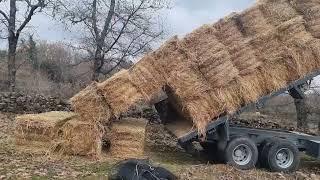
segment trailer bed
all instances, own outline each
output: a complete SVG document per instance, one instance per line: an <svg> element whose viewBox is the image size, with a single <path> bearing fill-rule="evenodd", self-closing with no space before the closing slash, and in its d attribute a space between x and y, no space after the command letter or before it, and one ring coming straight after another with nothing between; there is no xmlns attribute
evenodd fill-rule
<svg viewBox="0 0 320 180"><path fill-rule="evenodd" d="M242 107L237 111L233 114L227 115L222 116L214 120L208 125L207 129L207 133L210 133L210 131L215 131L215 128L220 125L224 123L233 117L233 116L241 113L254 105L264 104L266 101L274 97L284 93L288 91L291 91L292 95L298 97L302 97L304 96L299 89L299 87L308 81L313 79L315 77L320 75L320 70L319 70L310 74L305 77L295 81L291 83L286 87L267 95L260 98L254 103L248 104ZM178 122L172 122L166 125L167 129L169 130L178 137L179 141L179 143L186 143L194 140L199 138L198 135L198 131L193 127L191 123L187 124L187 123L180 121L176 121Z"/></svg>

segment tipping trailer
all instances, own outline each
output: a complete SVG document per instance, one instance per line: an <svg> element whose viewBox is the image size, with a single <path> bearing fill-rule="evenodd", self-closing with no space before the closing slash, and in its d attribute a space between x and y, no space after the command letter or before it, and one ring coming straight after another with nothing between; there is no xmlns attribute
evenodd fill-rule
<svg viewBox="0 0 320 180"><path fill-rule="evenodd" d="M172 133L178 137L179 144L184 148L188 150L192 145L192 143L196 141L200 142L204 149L208 149L213 156L221 156L225 162L237 168L247 170L255 167L258 162L272 171L283 172L290 172L294 171L299 167L300 159L300 152L304 152L308 155L318 159L320 159L320 136L313 136L296 132L279 130L250 128L230 125L229 120L234 116L244 111L253 105L261 104L272 98L288 91L293 98L305 98L305 96L301 89L304 84L320 74L320 70L289 84L287 87L260 98L256 103L249 104L240 108L234 115L223 115L211 122L206 129L207 134L205 140L200 137L197 131L190 122L177 119L171 120L166 124L166 128ZM156 104L156 108L161 116L161 112L159 112L159 104Z"/></svg>

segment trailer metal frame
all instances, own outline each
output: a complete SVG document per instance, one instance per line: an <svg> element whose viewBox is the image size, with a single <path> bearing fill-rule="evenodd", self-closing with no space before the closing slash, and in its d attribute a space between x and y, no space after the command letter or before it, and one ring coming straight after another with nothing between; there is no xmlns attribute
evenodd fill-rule
<svg viewBox="0 0 320 180"><path fill-rule="evenodd" d="M301 87L307 82L311 80L320 74L320 69L298 80L291 83L286 87L278 90L268 95L264 96L260 98L254 103L248 104L242 107L236 112L230 115L224 115L219 117L208 125L206 130L207 134L205 141L210 142L224 142L226 145L232 136L244 136L248 137L253 140L258 147L266 138L279 138L287 140L291 142L301 151L305 151L309 155L316 158L320 159L320 137L307 135L307 134L300 133L287 131L266 129L248 128L229 125L229 119L237 115L246 110L253 105L259 106L259 104L263 104L268 100L274 97L282 94L288 91L293 98L303 99L305 97L304 93L301 91ZM187 147L191 142L197 141L201 138L196 130L194 130L183 136L178 139L179 144L183 147Z"/></svg>

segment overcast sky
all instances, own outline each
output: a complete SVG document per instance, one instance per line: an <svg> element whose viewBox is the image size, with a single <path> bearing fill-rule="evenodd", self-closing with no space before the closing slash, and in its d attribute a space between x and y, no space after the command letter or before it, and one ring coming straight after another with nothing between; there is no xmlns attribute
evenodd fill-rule
<svg viewBox="0 0 320 180"><path fill-rule="evenodd" d="M254 3L254 0L187 0L175 0L173 8L164 12L163 15L166 21L168 28L168 38L174 35L183 35L202 25L206 23L213 23L219 19L231 13L236 11L240 11L248 7ZM64 30L64 26L52 20L48 17L44 15L37 15L32 19L31 24L33 26L32 30L28 30L34 34L37 39L47 40L52 41L66 41L73 40L78 32L68 32ZM6 44L6 40L0 40L0 47L4 48Z"/></svg>

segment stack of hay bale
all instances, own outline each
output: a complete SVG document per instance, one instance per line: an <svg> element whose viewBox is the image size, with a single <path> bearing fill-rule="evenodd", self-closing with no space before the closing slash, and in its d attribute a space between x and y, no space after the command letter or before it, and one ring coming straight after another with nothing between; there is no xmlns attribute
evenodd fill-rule
<svg viewBox="0 0 320 180"><path fill-rule="evenodd" d="M147 123L146 119L127 118L125 119L121 119L121 121L115 122L112 125L110 135L109 133L111 143L110 152L109 152L112 157L122 159L136 158L140 158L145 156L144 152L145 144L145 132Z"/></svg>
<svg viewBox="0 0 320 180"><path fill-rule="evenodd" d="M50 112L39 114L30 114L18 116L16 119L15 136L15 141L17 145L38 145L44 148L49 148L54 146L54 141L59 135L61 129L65 123L72 119L76 117L76 113L53 111L55 112Z"/></svg>
<svg viewBox="0 0 320 180"><path fill-rule="evenodd" d="M111 118L117 119L116 118L120 117L121 113L125 112L136 103L139 103L141 100L151 98L154 94L146 93L138 88L138 84L142 88L148 89L147 84L153 77L141 76L143 74L136 73L136 76L130 76L129 71L127 70L122 70L107 80L101 83L93 83L73 97L71 100L72 107L78 115L77 119L69 122L64 126L63 132L63 140L61 144L63 152L68 154L98 156L101 154L101 145L103 140L104 134L110 135L109 140L112 141L110 154L116 156L116 153L123 158L125 157L122 151L118 151L121 145L125 145L124 141L128 141L136 138L137 134L134 130L139 130L135 128L127 133L125 138L120 130L123 127L117 123L110 125ZM138 147L130 148L128 143L128 147L131 151L127 154L136 154L136 157L140 156L143 149L143 144ZM146 64L140 66L136 66L137 71L146 72L148 68ZM137 132L140 141L144 141L144 132ZM102 126L108 126L112 127L112 132L105 132L105 128ZM120 139L115 139L111 137L117 137ZM144 125L140 127L144 130ZM141 84L145 84L142 87ZM137 144L139 141L135 141Z"/></svg>
<svg viewBox="0 0 320 180"><path fill-rule="evenodd" d="M239 14L234 13L212 25L205 25L191 33L181 40L175 37L167 42L157 50L145 56L129 70L123 70L104 82L92 84L71 99L72 107L79 116L76 120L68 122L64 128L64 139L67 143L66 148L75 151L86 148L75 146L85 141L84 136L92 138L97 143L89 142L99 149L102 136L101 124L109 123L113 117L118 117L136 103L142 102L153 103L160 92L165 89L171 103L180 114L194 123L200 133L204 134L208 123L223 114L232 113L245 104L254 102L260 97L284 87L289 83L302 77L320 68L320 46L319 35L320 0L260 0L253 7ZM117 138L111 143L115 144L114 149L119 149L120 145L126 146ZM115 130L114 134L124 134L122 130ZM87 134L80 132L83 126ZM134 132L127 130L134 136Z"/></svg>
<svg viewBox="0 0 320 180"><path fill-rule="evenodd" d="M101 139L102 133L98 126L94 123L81 120L77 114L70 112L62 112L55 111L39 114L30 114L17 116L16 120L15 135L15 143L17 145L34 149L48 151L57 151L60 153L72 155L77 155L95 157L99 157L101 152Z"/></svg>
<svg viewBox="0 0 320 180"><path fill-rule="evenodd" d="M57 145L56 151L65 154L74 155L87 156L95 158L99 158L101 154L102 148L102 142L103 130L98 124L88 121L89 122L84 121L80 118L76 118L67 122L62 128L62 136L59 143Z"/></svg>

